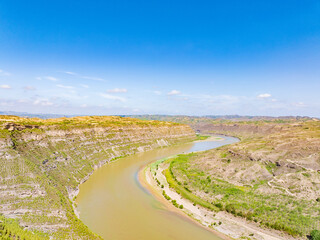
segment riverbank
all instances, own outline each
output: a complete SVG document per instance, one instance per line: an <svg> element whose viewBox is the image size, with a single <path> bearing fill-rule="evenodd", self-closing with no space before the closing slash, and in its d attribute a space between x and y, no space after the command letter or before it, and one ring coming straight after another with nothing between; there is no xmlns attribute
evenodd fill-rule
<svg viewBox="0 0 320 240"><path fill-rule="evenodd" d="M223 239L267 239L274 240L295 239L285 235L281 236L277 231L267 229L263 229L257 224L253 222L249 222L241 218L237 218L230 214L222 211L217 212L209 210L199 205L197 205L178 194L176 191L169 187L166 177L163 173L169 166L170 158L159 160L143 168L139 173L139 180L143 186L147 189L160 201L169 209L185 217L189 217L195 222L202 225L202 226L211 231L216 235Z"/></svg>
<svg viewBox="0 0 320 240"><path fill-rule="evenodd" d="M202 222L187 213L186 213L185 209L183 210L179 209L174 206L168 201L167 201L161 193L161 189L155 179L153 178L149 168L151 166L147 165L149 166L145 166L139 171L138 176L139 183L146 189L154 196L155 196L158 201L165 205L165 207L171 211L184 217L196 224L202 227L204 226ZM224 233L213 230L215 229L209 228L205 228L209 231L210 231L217 236L224 240L230 240L231 238L224 234ZM179 195L171 190L170 196L175 195L176 198L171 198L177 200L179 197ZM186 205L187 200L183 199L181 199L182 203ZM164 189L168 191L168 186L165 185ZM168 184L163 181L159 182L164 184ZM188 216L185 215L187 214Z"/></svg>

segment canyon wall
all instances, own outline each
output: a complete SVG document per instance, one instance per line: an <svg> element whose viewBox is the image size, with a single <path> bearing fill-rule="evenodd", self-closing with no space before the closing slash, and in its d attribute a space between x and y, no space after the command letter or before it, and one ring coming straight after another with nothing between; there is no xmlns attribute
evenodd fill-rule
<svg viewBox="0 0 320 240"><path fill-rule="evenodd" d="M77 194L79 184L83 183L92 173L95 169L110 161L128 155L195 139L195 133L189 126L179 124L154 121L145 121L127 118L115 117L81 117L43 120L37 119L27 119L15 117L0 116L0 162L1 166L0 173L0 212L4 217L17 219L20 226L31 231L39 231L34 236L41 238L70 238L75 239L80 238L91 239L99 237L91 233L83 223L75 216L72 205L72 201Z"/></svg>

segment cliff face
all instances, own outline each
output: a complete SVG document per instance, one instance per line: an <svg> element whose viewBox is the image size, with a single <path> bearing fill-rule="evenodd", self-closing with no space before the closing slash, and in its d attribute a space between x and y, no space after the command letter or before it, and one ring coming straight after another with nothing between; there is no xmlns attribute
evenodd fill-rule
<svg viewBox="0 0 320 240"><path fill-rule="evenodd" d="M126 118L114 117L88 117L65 119L42 120L0 116L0 162L1 166L0 173L0 211L6 218L17 218L21 226L31 230L35 229L40 231L37 236L47 237L50 235L56 238L96 238L78 219L73 212L71 200L76 194L78 185L87 179L94 169L101 166L111 160L120 157L194 139L195 135L193 131L189 126L177 124L152 121L144 121Z"/></svg>
<svg viewBox="0 0 320 240"><path fill-rule="evenodd" d="M191 124L192 128L199 132L206 133L214 133L219 134L234 135L239 137L262 136L279 131L281 131L284 127L278 124L273 124L257 125L252 123L248 123L240 124L235 122L221 123L216 123L212 122L214 123L205 123Z"/></svg>

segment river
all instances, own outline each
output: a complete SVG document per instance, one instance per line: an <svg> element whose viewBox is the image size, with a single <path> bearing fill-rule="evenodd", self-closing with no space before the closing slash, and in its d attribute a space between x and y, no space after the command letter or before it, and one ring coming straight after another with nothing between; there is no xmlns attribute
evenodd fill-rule
<svg viewBox="0 0 320 240"><path fill-rule="evenodd" d="M178 154L206 150L237 142L238 139L230 137L222 137L225 139L218 141L202 141L183 144L154 150L129 156L107 164L95 171L85 183L80 186L80 191L76 201L77 205L77 209L80 213L80 219L94 232L106 239L119 240L192 240L198 239L203 240L216 240L221 239L212 232L203 227L186 217L171 211L140 185L137 175L140 169L147 164L156 160Z"/></svg>

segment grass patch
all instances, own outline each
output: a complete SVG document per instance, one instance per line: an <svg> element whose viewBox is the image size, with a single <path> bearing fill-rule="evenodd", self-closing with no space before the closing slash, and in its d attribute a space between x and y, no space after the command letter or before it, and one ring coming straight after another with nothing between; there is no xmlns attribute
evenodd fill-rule
<svg viewBox="0 0 320 240"><path fill-rule="evenodd" d="M163 173L171 189L172 187L176 192L182 196L182 197L187 199L195 204L196 204L209 209L213 211L219 211L219 208L212 204L202 199L194 194L189 191L191 190L187 190L177 181L176 180L172 174L169 167L169 169L165 169ZM171 161L170 165L170 167L172 163Z"/></svg>
<svg viewBox="0 0 320 240"><path fill-rule="evenodd" d="M46 234L38 232L28 231L19 226L19 222L15 219L10 219L3 217L5 216L0 215L0 239L8 240L11 239L17 239L40 240L49 239L49 238Z"/></svg>
<svg viewBox="0 0 320 240"><path fill-rule="evenodd" d="M210 138L210 136L200 135L195 136L197 137L196 140L205 140L209 138Z"/></svg>
<svg viewBox="0 0 320 240"><path fill-rule="evenodd" d="M268 171L269 171L272 175L275 168L276 170L276 166L277 167L275 163L270 162L265 165L267 166L265 166Z"/></svg>

